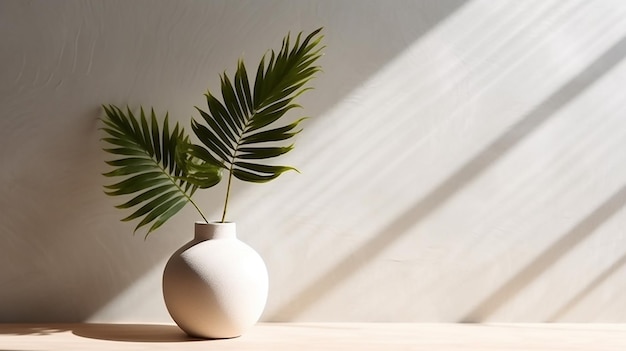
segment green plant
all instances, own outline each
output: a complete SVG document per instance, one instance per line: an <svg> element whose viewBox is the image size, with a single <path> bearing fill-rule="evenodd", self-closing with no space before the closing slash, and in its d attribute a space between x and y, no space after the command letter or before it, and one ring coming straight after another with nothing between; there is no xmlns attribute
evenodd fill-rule
<svg viewBox="0 0 626 351"><path fill-rule="evenodd" d="M244 62L240 60L232 80L226 73L221 75L221 101L210 92L205 93L208 111L197 108L202 120L191 119L191 127L200 143L193 143L182 127L177 124L171 130L166 116L161 127L153 110L148 118L142 107L138 117L129 109L124 110L112 105L105 106L104 130L108 136L102 139L113 146L103 149L119 158L106 162L115 169L103 175L110 177L124 177L120 182L105 186L107 194L113 196L134 194L133 198L115 207L122 208L137 208L133 213L121 220L128 221L142 217L135 230L152 223L146 235L158 228L188 203L192 203L203 219L208 220L192 198L197 189L209 188L219 183L223 172L227 172L227 185L221 221L225 222L233 178L249 182L260 183L270 181L295 167L269 165L264 160L279 156L293 149L293 144L284 146L284 142L300 132L299 125L305 118L300 118L288 124L277 125L290 110L300 106L294 102L298 96L310 89L307 84L321 68L315 64L321 55L321 27L302 39L301 32L291 47L289 34L284 38L280 51L264 55L258 66L253 86L250 84Z"/></svg>

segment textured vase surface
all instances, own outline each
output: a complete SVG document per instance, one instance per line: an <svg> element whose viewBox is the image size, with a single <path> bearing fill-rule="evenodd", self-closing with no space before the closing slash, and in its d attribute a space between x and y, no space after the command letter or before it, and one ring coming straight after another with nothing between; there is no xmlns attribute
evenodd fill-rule
<svg viewBox="0 0 626 351"><path fill-rule="evenodd" d="M236 223L212 223L196 222L194 239L175 252L168 261L163 274L163 292L165 303L170 314L179 327L191 336L205 338L230 338L239 336L258 321L265 307L268 291L268 276L265 264L257 252L236 237Z"/></svg>

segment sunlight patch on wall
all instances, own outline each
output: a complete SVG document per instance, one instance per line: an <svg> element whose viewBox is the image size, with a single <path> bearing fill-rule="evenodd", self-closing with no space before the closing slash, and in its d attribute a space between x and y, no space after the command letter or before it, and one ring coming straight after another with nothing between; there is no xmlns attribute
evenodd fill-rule
<svg viewBox="0 0 626 351"><path fill-rule="evenodd" d="M278 195L269 188L249 196L252 205L256 198L267 199L269 205L252 212L244 223L264 222L258 242L278 279L269 315L279 320L452 320L484 290L483 280L466 281L507 255L513 258L504 269L482 276L490 286L510 275L538 250L618 186L620 180L597 191L602 180L584 181L591 161L607 157L622 142L618 133L620 107L614 80L602 81L601 94L574 96L567 102L567 91L540 105L573 79L626 34L624 8L611 10L581 2L508 3L494 7L492 3L473 1L414 44L309 128L299 141L300 152L291 157L292 164L302 164L303 175L281 187ZM457 190L436 201L438 207L425 209L428 214L403 227L404 233L386 232L395 220L473 159L494 153L491 164L476 165L468 177L457 179L464 184L447 184ZM369 258L360 262L358 250L380 236L395 236ZM441 303L441 289L465 282L468 295L459 296L449 289L448 303ZM505 151L485 149L502 135L513 140ZM356 306L376 306L392 299L394 307L387 311L364 309ZM510 131L530 113L537 121ZM593 115L580 113L599 103L605 106ZM545 224L560 213L568 213L567 220L560 219L549 225ZM523 310L498 316L511 319L524 315ZM510 246L521 241L530 245L520 252ZM551 204L560 199L564 207L550 208ZM306 292L314 288L320 294L314 298ZM542 315L537 310L525 316ZM285 268L285 262L298 263ZM337 267L347 267L342 274Z"/></svg>

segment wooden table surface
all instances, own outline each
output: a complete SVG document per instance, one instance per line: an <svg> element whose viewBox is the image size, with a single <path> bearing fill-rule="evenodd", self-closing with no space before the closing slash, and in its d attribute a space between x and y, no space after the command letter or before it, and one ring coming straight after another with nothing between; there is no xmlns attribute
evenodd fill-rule
<svg viewBox="0 0 626 351"><path fill-rule="evenodd" d="M118 324L0 324L0 351L67 350L213 350L227 351L231 350L314 351L335 350L368 351L379 350L414 350L445 351L466 350L478 351L485 350L553 350L626 351L626 324L415 324L393 323L263 323L255 326L241 337L227 340L195 340L189 338L174 325Z"/></svg>

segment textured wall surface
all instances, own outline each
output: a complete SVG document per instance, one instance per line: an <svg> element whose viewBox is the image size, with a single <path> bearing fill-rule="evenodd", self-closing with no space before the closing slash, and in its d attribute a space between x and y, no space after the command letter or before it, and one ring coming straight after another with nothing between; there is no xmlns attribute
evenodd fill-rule
<svg viewBox="0 0 626 351"><path fill-rule="evenodd" d="M142 233L132 236L133 224L119 222L125 213L112 207L120 201L103 195L105 159L98 129L101 104L151 106L188 127L195 105L203 106L203 92L219 87L219 72L233 72L238 57L253 65L287 33L324 27L326 54L320 63L325 71L313 83L316 88L302 97L303 113L312 117L296 140L296 149L282 160L301 169L266 185L235 185L230 212L241 237L264 256L270 272L270 295L264 321L559 321L626 322L626 98L626 2L618 0L452 1L290 1L0 1L0 6L0 322L82 321L170 322L161 297L160 277L167 257L191 237L196 215L190 206L144 242ZM217 219L225 189L223 185L197 195L198 202Z"/></svg>

